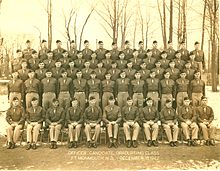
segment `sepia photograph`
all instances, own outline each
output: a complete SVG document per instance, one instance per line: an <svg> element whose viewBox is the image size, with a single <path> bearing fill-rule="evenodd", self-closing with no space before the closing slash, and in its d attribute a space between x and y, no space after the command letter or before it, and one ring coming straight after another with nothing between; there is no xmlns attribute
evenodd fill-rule
<svg viewBox="0 0 220 171"><path fill-rule="evenodd" d="M0 0L0 170L220 170L220 80L219 43L219 0Z"/></svg>

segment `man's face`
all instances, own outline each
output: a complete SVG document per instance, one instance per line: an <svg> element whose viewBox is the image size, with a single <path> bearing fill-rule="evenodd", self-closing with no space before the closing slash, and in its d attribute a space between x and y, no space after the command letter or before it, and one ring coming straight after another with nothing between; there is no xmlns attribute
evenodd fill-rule
<svg viewBox="0 0 220 171"><path fill-rule="evenodd" d="M117 63L113 63L112 65L113 66L111 67L115 69L117 67Z"/></svg>
<svg viewBox="0 0 220 171"><path fill-rule="evenodd" d="M84 56L83 55L81 52L77 54L78 59L80 59Z"/></svg>
<svg viewBox="0 0 220 171"><path fill-rule="evenodd" d="M126 43L128 44L125 44L125 48L130 48L130 43Z"/></svg>
<svg viewBox="0 0 220 171"><path fill-rule="evenodd" d="M53 106L56 107L60 106L59 105L59 101L55 101L54 103L53 101Z"/></svg>
<svg viewBox="0 0 220 171"><path fill-rule="evenodd" d="M102 68L103 64L104 63L98 63L98 68Z"/></svg>
<svg viewBox="0 0 220 171"><path fill-rule="evenodd" d="M157 48L158 44L157 43L153 43L153 47L156 48Z"/></svg>
<svg viewBox="0 0 220 171"><path fill-rule="evenodd" d="M31 43L29 42L30 43L26 43L27 48L30 48L31 47Z"/></svg>
<svg viewBox="0 0 220 171"><path fill-rule="evenodd" d="M68 57L68 52L64 52L66 53L63 53L63 57L66 58Z"/></svg>
<svg viewBox="0 0 220 171"><path fill-rule="evenodd" d="M168 71L164 76L165 78L169 78L170 77L170 73Z"/></svg>
<svg viewBox="0 0 220 171"><path fill-rule="evenodd" d="M164 53L160 55L162 56L161 57L164 59L166 59L167 55L168 54Z"/></svg>
<svg viewBox="0 0 220 171"><path fill-rule="evenodd" d="M101 44L100 42L99 47L101 50L104 46L104 44L102 43Z"/></svg>
<svg viewBox="0 0 220 171"><path fill-rule="evenodd" d="M75 43L72 43L70 44L71 48L75 48L76 47Z"/></svg>
<svg viewBox="0 0 220 171"><path fill-rule="evenodd" d="M39 65L38 65L40 69L43 69L45 65L44 63L39 63Z"/></svg>
<svg viewBox="0 0 220 171"><path fill-rule="evenodd" d="M91 58L96 59L97 56L96 53L92 53Z"/></svg>
<svg viewBox="0 0 220 171"><path fill-rule="evenodd" d="M115 44L113 45L112 46L113 49L117 49L117 44Z"/></svg>
<svg viewBox="0 0 220 171"><path fill-rule="evenodd" d="M42 47L47 47L47 42L43 42L45 43L42 43Z"/></svg>
<svg viewBox="0 0 220 171"><path fill-rule="evenodd" d="M27 66L27 62L22 62L21 64L22 68L26 68Z"/></svg>
<svg viewBox="0 0 220 171"><path fill-rule="evenodd" d="M58 42L60 43L57 43L57 48L60 48L62 46L62 42Z"/></svg>
<svg viewBox="0 0 220 171"><path fill-rule="evenodd" d="M195 59L195 55L194 54L189 56L191 60L194 60Z"/></svg>
<svg viewBox="0 0 220 171"><path fill-rule="evenodd" d="M175 63L174 62L170 62L172 63L169 63L170 68L174 68L175 67Z"/></svg>
<svg viewBox="0 0 220 171"><path fill-rule="evenodd" d="M66 78L67 76L67 72L63 72L62 75L62 77Z"/></svg>
<svg viewBox="0 0 220 171"><path fill-rule="evenodd" d="M76 74L77 78L81 78L82 76L82 72L77 72Z"/></svg>
<svg viewBox="0 0 220 171"><path fill-rule="evenodd" d="M48 58L48 59L52 59L53 57L53 53L51 52L47 54Z"/></svg>
<svg viewBox="0 0 220 171"><path fill-rule="evenodd" d="M116 100L109 100L109 104L112 105L114 105L115 101Z"/></svg>
<svg viewBox="0 0 220 171"><path fill-rule="evenodd" d="M18 78L18 72L13 72L12 75L13 78Z"/></svg>
<svg viewBox="0 0 220 171"><path fill-rule="evenodd" d="M33 72L29 72L31 73L28 73L29 78L34 78L35 73Z"/></svg>
<svg viewBox="0 0 220 171"><path fill-rule="evenodd" d="M137 57L138 55L138 51L134 51L133 54L133 56Z"/></svg>
<svg viewBox="0 0 220 171"><path fill-rule="evenodd" d="M133 102L133 100L128 100L127 102L128 106L132 106Z"/></svg>
<svg viewBox="0 0 220 171"><path fill-rule="evenodd" d="M60 66L61 68L61 62L57 62L56 61L55 66L59 68Z"/></svg>
<svg viewBox="0 0 220 171"><path fill-rule="evenodd" d="M71 68L74 67L74 62L73 61L69 63L69 65Z"/></svg>
<svg viewBox="0 0 220 171"><path fill-rule="evenodd" d="M180 76L181 78L185 78L186 77L186 73L181 73Z"/></svg>
<svg viewBox="0 0 220 171"><path fill-rule="evenodd" d="M84 44L85 48L89 48L89 42L88 42Z"/></svg>
<svg viewBox="0 0 220 171"><path fill-rule="evenodd" d="M153 78L155 78L156 74L157 73L153 72L151 74L150 72L150 77Z"/></svg>
<svg viewBox="0 0 220 171"><path fill-rule="evenodd" d="M35 101L31 101L32 106L34 107L38 106L38 100L33 100Z"/></svg>
<svg viewBox="0 0 220 171"><path fill-rule="evenodd" d="M152 106L153 104L153 100L149 100L146 102L147 106Z"/></svg>
<svg viewBox="0 0 220 171"><path fill-rule="evenodd" d="M207 104L207 99L203 99L202 101L201 99L201 104L206 106Z"/></svg>
<svg viewBox="0 0 220 171"><path fill-rule="evenodd" d="M195 46L195 49L199 49L200 44L193 45Z"/></svg>
<svg viewBox="0 0 220 171"><path fill-rule="evenodd" d="M120 59L124 59L125 55L124 53L120 54L119 57Z"/></svg>
<svg viewBox="0 0 220 171"><path fill-rule="evenodd" d="M106 56L106 59L110 59L111 55L110 51L109 53L108 53L104 56Z"/></svg>
<svg viewBox="0 0 220 171"><path fill-rule="evenodd" d="M96 74L91 74L91 78L94 79L96 78Z"/></svg>
<svg viewBox="0 0 220 171"><path fill-rule="evenodd" d="M22 52L17 52L17 57L20 58L23 56Z"/></svg>
<svg viewBox="0 0 220 171"><path fill-rule="evenodd" d="M191 66L191 63L187 63L186 65L185 63L185 66L188 70Z"/></svg>
<svg viewBox="0 0 220 171"><path fill-rule="evenodd" d="M152 51L148 51L150 52L147 52L147 56L150 57L152 56Z"/></svg>
<svg viewBox="0 0 220 171"><path fill-rule="evenodd" d="M194 74L195 78L198 79L200 78L200 72L198 72Z"/></svg>
<svg viewBox="0 0 220 171"><path fill-rule="evenodd" d="M131 62L127 64L128 69L129 68L132 68L133 64Z"/></svg>
<svg viewBox="0 0 220 171"><path fill-rule="evenodd" d="M190 102L190 100L188 99L186 100L184 100L184 104L185 106L189 106Z"/></svg>
<svg viewBox="0 0 220 171"><path fill-rule="evenodd" d="M140 73L136 73L135 76L136 79L140 79L141 75Z"/></svg>
<svg viewBox="0 0 220 171"><path fill-rule="evenodd" d="M84 66L87 68L89 68L90 64L90 62L85 62Z"/></svg>
<svg viewBox="0 0 220 171"><path fill-rule="evenodd" d="M38 53L34 53L33 55L32 53L32 57L35 59L38 58Z"/></svg>
<svg viewBox="0 0 220 171"><path fill-rule="evenodd" d="M168 48L173 48L173 44L172 43L168 43Z"/></svg>
<svg viewBox="0 0 220 171"><path fill-rule="evenodd" d="M70 103L72 103L72 107L77 107L78 103L78 101L76 100L74 100Z"/></svg>
<svg viewBox="0 0 220 171"><path fill-rule="evenodd" d="M141 68L144 69L146 69L146 63L142 63L144 64L141 64Z"/></svg>
<svg viewBox="0 0 220 171"><path fill-rule="evenodd" d="M105 75L106 79L108 79L108 80L112 77L110 76L112 75L109 74Z"/></svg>
<svg viewBox="0 0 220 171"><path fill-rule="evenodd" d="M92 99L94 100L90 100L89 102L91 106L95 106L96 102L96 99Z"/></svg>
<svg viewBox="0 0 220 171"><path fill-rule="evenodd" d="M13 100L12 103L13 106L16 107L19 105L19 100Z"/></svg>
<svg viewBox="0 0 220 171"><path fill-rule="evenodd" d="M155 67L160 67L162 65L160 64L162 63L158 62L154 64L157 66Z"/></svg>
<svg viewBox="0 0 220 171"><path fill-rule="evenodd" d="M143 49L144 47L144 43L140 43L139 46L140 49Z"/></svg>
<svg viewBox="0 0 220 171"><path fill-rule="evenodd" d="M178 53L174 56L178 59L182 58L181 57L181 53Z"/></svg>
<svg viewBox="0 0 220 171"><path fill-rule="evenodd" d="M120 74L121 78L125 78L126 77L126 73L124 72Z"/></svg>
<svg viewBox="0 0 220 171"><path fill-rule="evenodd" d="M186 45L185 43L182 43L181 46L182 49L185 49Z"/></svg>
<svg viewBox="0 0 220 171"><path fill-rule="evenodd" d="M172 106L172 102L168 102L167 104L166 102L166 107L169 108L173 107Z"/></svg>
<svg viewBox="0 0 220 171"><path fill-rule="evenodd" d="M46 72L46 77L48 78L52 77L52 72Z"/></svg>

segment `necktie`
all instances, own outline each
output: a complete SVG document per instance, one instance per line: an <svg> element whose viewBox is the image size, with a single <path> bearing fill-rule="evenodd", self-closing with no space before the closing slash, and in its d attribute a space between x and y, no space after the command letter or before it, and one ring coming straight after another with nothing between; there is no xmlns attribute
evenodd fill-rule
<svg viewBox="0 0 220 171"><path fill-rule="evenodd" d="M153 78L151 82L154 83L154 79Z"/></svg>
<svg viewBox="0 0 220 171"><path fill-rule="evenodd" d="M149 114L151 112L151 108L149 108Z"/></svg>
<svg viewBox="0 0 220 171"><path fill-rule="evenodd" d="M114 75L115 71L115 70L113 70L112 72Z"/></svg>
<svg viewBox="0 0 220 171"><path fill-rule="evenodd" d="M93 79L92 82L93 86L95 82L94 81Z"/></svg>
<svg viewBox="0 0 220 171"><path fill-rule="evenodd" d="M74 115L76 113L76 109L74 107Z"/></svg>
<svg viewBox="0 0 220 171"><path fill-rule="evenodd" d="M138 86L140 83L139 79L137 82Z"/></svg>
<svg viewBox="0 0 220 171"><path fill-rule="evenodd" d="M170 112L172 111L168 110L168 114L172 113Z"/></svg>
<svg viewBox="0 0 220 171"><path fill-rule="evenodd" d="M94 113L94 108L92 106L92 113Z"/></svg>
<svg viewBox="0 0 220 171"><path fill-rule="evenodd" d="M64 85L66 83L66 79L64 79Z"/></svg>
<svg viewBox="0 0 220 171"><path fill-rule="evenodd" d="M49 81L51 80L47 79L47 83L51 82Z"/></svg>
<svg viewBox="0 0 220 171"><path fill-rule="evenodd" d="M34 114L36 111L35 107L33 110Z"/></svg>
<svg viewBox="0 0 220 171"><path fill-rule="evenodd" d="M99 73L101 73L101 69L99 69Z"/></svg>
<svg viewBox="0 0 220 171"><path fill-rule="evenodd" d="M86 73L88 73L88 69L86 69Z"/></svg>
<svg viewBox="0 0 220 171"><path fill-rule="evenodd" d="M189 70L187 70L187 74L189 74Z"/></svg>
<svg viewBox="0 0 220 171"><path fill-rule="evenodd" d="M159 68L158 70L157 68L157 74L161 73L160 72Z"/></svg>
<svg viewBox="0 0 220 171"><path fill-rule="evenodd" d="M81 82L82 81L78 80L78 83L81 84Z"/></svg>
<svg viewBox="0 0 220 171"><path fill-rule="evenodd" d="M206 107L203 108L204 113L206 113Z"/></svg>
<svg viewBox="0 0 220 171"><path fill-rule="evenodd" d="M182 80L182 84L184 84L184 80Z"/></svg>
<svg viewBox="0 0 220 171"><path fill-rule="evenodd" d="M107 84L109 84L109 81L107 79Z"/></svg>
<svg viewBox="0 0 220 171"><path fill-rule="evenodd" d="M113 108L113 107L111 107L110 109L112 112Z"/></svg>
<svg viewBox="0 0 220 171"><path fill-rule="evenodd" d="M167 79L166 82L167 86L169 83L169 81Z"/></svg>
<svg viewBox="0 0 220 171"><path fill-rule="evenodd" d="M30 84L32 84L32 80L30 80Z"/></svg>
<svg viewBox="0 0 220 171"><path fill-rule="evenodd" d="M15 112L16 110L14 107L13 111Z"/></svg>
<svg viewBox="0 0 220 171"><path fill-rule="evenodd" d="M41 75L43 72L41 69L40 71Z"/></svg>
<svg viewBox="0 0 220 171"><path fill-rule="evenodd" d="M15 80L12 80L12 84L15 84Z"/></svg>
<svg viewBox="0 0 220 171"><path fill-rule="evenodd" d="M134 62L137 63L137 59L135 57Z"/></svg>
<svg viewBox="0 0 220 171"><path fill-rule="evenodd" d="M187 106L186 108L186 112L190 111L189 110Z"/></svg>
<svg viewBox="0 0 220 171"><path fill-rule="evenodd" d="M131 107L129 107L128 111L129 110L130 113Z"/></svg>
<svg viewBox="0 0 220 171"><path fill-rule="evenodd" d="M122 79L122 83L124 83L124 79Z"/></svg>
<svg viewBox="0 0 220 171"><path fill-rule="evenodd" d="M54 109L54 114L56 114L56 109Z"/></svg>

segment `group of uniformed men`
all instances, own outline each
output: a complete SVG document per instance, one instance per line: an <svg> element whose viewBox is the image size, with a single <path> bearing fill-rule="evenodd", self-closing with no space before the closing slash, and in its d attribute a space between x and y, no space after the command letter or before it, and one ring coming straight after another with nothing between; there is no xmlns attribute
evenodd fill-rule
<svg viewBox="0 0 220 171"><path fill-rule="evenodd" d="M62 127L68 127L69 131L69 148L78 147L79 136L82 128L84 127L88 147L97 147L97 140L99 136L101 128L100 123L103 122L107 129L109 140L108 147L118 147L117 143L119 126L123 124L127 148L138 146L137 140L140 128L143 127L145 134L148 146L158 146L157 139L159 127L158 121L160 120L171 147L177 146L177 138L180 126L189 146L196 146L196 141L198 137L199 126L201 128L206 145L214 145L214 134L215 128L212 123L214 116L212 108L207 105L207 99L205 96L205 83L201 79L201 74L205 66L203 51L199 50L199 43L195 42L195 50L189 53L185 46L185 42L181 42L180 49L175 51L172 46L172 42L168 41L168 48L161 52L157 47L157 41L153 41L153 48L145 51L143 42L139 41L139 50L131 49L129 41L125 41L125 50L119 51L116 43L112 43L112 50L108 50L104 49L102 40L98 42L99 48L95 51L89 50L89 41L85 40L84 43L85 48L81 51L77 51L73 40L71 44L69 52L62 48L62 41L56 40L57 48L52 51L48 49L45 40L42 41L41 50L38 52L31 48L31 43L28 39L26 49L17 51L17 55L12 62L12 78L8 85L10 107L7 113L6 119L9 124L7 131L8 149L14 148L26 120L27 124L27 149L37 149L36 144L41 127L44 121L49 129L49 135L51 143L50 148L57 148L57 141ZM91 135L91 129L95 129L93 137Z"/></svg>

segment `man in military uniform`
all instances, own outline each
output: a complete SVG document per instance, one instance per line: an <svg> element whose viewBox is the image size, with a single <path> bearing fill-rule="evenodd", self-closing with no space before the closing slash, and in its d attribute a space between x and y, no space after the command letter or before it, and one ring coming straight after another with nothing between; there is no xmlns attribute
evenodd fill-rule
<svg viewBox="0 0 220 171"><path fill-rule="evenodd" d="M109 73L108 72L105 76L106 79L101 82L102 92L102 109L106 108L104 107L108 105L108 101L109 97L114 96L115 94L115 81L112 81L111 78L111 74Z"/></svg>
<svg viewBox="0 0 220 171"><path fill-rule="evenodd" d="M101 81L100 80L96 78L96 74L95 71L92 71L90 75L90 79L88 81L87 79L88 91L88 96L87 100L88 99L92 96L95 97L96 101L96 105L100 106L99 105L100 101L101 83Z"/></svg>
<svg viewBox="0 0 220 171"><path fill-rule="evenodd" d="M167 99L169 99L173 101L176 94L175 91L175 80L174 82L171 78L170 80L170 74L169 72L165 72L164 75L164 79L161 80L159 86L159 91L161 102L161 110L165 105L165 103Z"/></svg>
<svg viewBox="0 0 220 171"><path fill-rule="evenodd" d="M31 58L32 54L32 51L35 50L31 48L31 42L32 41L28 40L26 42L26 49L23 50L23 55L24 59L28 60L27 61Z"/></svg>
<svg viewBox="0 0 220 171"><path fill-rule="evenodd" d="M27 60L23 59L21 62L21 69L18 70L19 78L24 82L29 78L28 75L29 70L27 66Z"/></svg>
<svg viewBox="0 0 220 171"><path fill-rule="evenodd" d="M11 62L12 71L19 71L17 70L21 69L21 61L23 57L22 51L19 49L17 51L16 49L16 54L17 55L13 56L13 58Z"/></svg>
<svg viewBox="0 0 220 171"><path fill-rule="evenodd" d="M82 77L87 80L91 79L90 78L90 75L93 70L90 68L90 62L89 61L85 61L84 66L86 67L82 69Z"/></svg>
<svg viewBox="0 0 220 171"><path fill-rule="evenodd" d="M145 79L149 78L150 74L150 70L146 68L148 67L147 66L145 62L142 62L140 65L141 69L139 71L141 75L141 79L143 80L147 80Z"/></svg>
<svg viewBox="0 0 220 171"><path fill-rule="evenodd" d="M109 70L108 73L112 74L111 75L111 80L116 81L119 77L119 73L120 75L121 70L117 68L117 63L114 61L112 61L112 66Z"/></svg>
<svg viewBox="0 0 220 171"><path fill-rule="evenodd" d="M97 79L101 80L101 81L105 79L105 75L107 71L106 68L103 67L103 63L101 62L100 61L97 65L97 67L94 71L96 72L96 75Z"/></svg>
<svg viewBox="0 0 220 171"><path fill-rule="evenodd" d="M42 126L42 124L45 119L45 113L44 109L40 106L39 107L39 102L38 98L34 97L31 100L31 107L28 108L26 112L26 120L28 125L27 126L27 143L26 150L29 150L32 146L32 149L36 149L37 148L36 144L38 139L39 132Z"/></svg>
<svg viewBox="0 0 220 171"><path fill-rule="evenodd" d="M112 50L110 50L111 56L113 61L114 61L118 60L119 52L117 45L117 43L113 42L112 45Z"/></svg>
<svg viewBox="0 0 220 171"><path fill-rule="evenodd" d="M140 70L140 64L142 63L142 59L138 58L138 52L135 48L133 51L133 57L128 61L131 61L133 65L133 68L136 70Z"/></svg>
<svg viewBox="0 0 220 171"><path fill-rule="evenodd" d="M15 96L16 97L13 97L11 105L9 109L7 110L6 115L6 120L8 124L6 131L7 133L7 149L11 149L15 148L16 143L18 139L20 136L22 127L23 127L25 119L25 113L23 107L21 107L19 98Z"/></svg>
<svg viewBox="0 0 220 171"><path fill-rule="evenodd" d="M64 50L62 54L62 58L60 59L62 66L62 68L67 69L69 66L69 60L70 60L69 56L68 51Z"/></svg>
<svg viewBox="0 0 220 171"><path fill-rule="evenodd" d="M12 78L9 82L8 85L8 95L9 103L11 103L13 98L16 97L18 98L20 103L23 102L24 98L24 84L22 80L18 78L18 73L17 71L13 71L12 74Z"/></svg>
<svg viewBox="0 0 220 171"><path fill-rule="evenodd" d="M138 58L143 59L145 58L146 51L144 49L144 42L143 41L139 41L138 46L139 44L138 54Z"/></svg>
<svg viewBox="0 0 220 171"><path fill-rule="evenodd" d="M91 60L89 61L90 63L90 68L93 69L93 70L97 68L97 65L99 61L98 61L97 57L97 53L95 52L94 51L91 55Z"/></svg>
<svg viewBox="0 0 220 171"><path fill-rule="evenodd" d="M123 70L120 74L120 79L119 77L116 81L116 92L118 105L120 108L121 110L127 103L127 99L130 95L131 91L130 83L130 79L126 77L126 74Z"/></svg>
<svg viewBox="0 0 220 171"><path fill-rule="evenodd" d="M186 62L185 61L181 59L181 52L180 51L176 51L175 54L175 58L173 60L175 63L175 67L179 69L181 71L182 71L184 67Z"/></svg>
<svg viewBox="0 0 220 171"><path fill-rule="evenodd" d="M196 49L191 52L195 55L195 60L198 64L198 68L201 73L202 73L202 72L205 68L205 61L204 52L203 51L199 49L200 45L200 43L196 41L194 45L195 48Z"/></svg>
<svg viewBox="0 0 220 171"><path fill-rule="evenodd" d="M53 52L49 50L47 53L47 59L46 59L43 61L45 65L45 68L48 69L53 69L51 68L55 67L55 60L53 60Z"/></svg>
<svg viewBox="0 0 220 171"><path fill-rule="evenodd" d="M61 73L62 77L58 79L58 99L61 107L66 110L66 109L70 107L70 103L72 95L73 95L71 91L72 83L72 79L68 77L67 76L67 72L68 71L64 70L63 69Z"/></svg>
<svg viewBox="0 0 220 171"><path fill-rule="evenodd" d="M156 76L154 76L160 80L163 79L164 75L164 73L165 69L161 67L161 63L162 62L158 61L155 63L156 67L151 70L154 71L156 74Z"/></svg>
<svg viewBox="0 0 220 171"><path fill-rule="evenodd" d="M97 59L100 61L105 58L105 53L106 49L104 49L104 45L103 41L98 41L98 49L96 50L95 51L97 55Z"/></svg>
<svg viewBox="0 0 220 171"><path fill-rule="evenodd" d="M188 60L188 62L186 62L185 67L183 70L184 73L185 71L186 75L186 79L189 79L187 80L192 81L194 77L195 70L191 68L191 64Z"/></svg>
<svg viewBox="0 0 220 171"><path fill-rule="evenodd" d="M67 70L68 78L69 76L72 80L76 78L76 74L77 68L75 68L75 64L73 60L71 58L69 61L69 68Z"/></svg>
<svg viewBox="0 0 220 171"><path fill-rule="evenodd" d="M109 105L104 108L103 113L103 120L105 123L107 128L108 134L109 143L108 146L110 149L113 145L116 149L118 147L117 142L118 133L119 125L121 121L121 111L120 107L115 105L115 100L113 96L112 95L109 99Z"/></svg>
<svg viewBox="0 0 220 171"><path fill-rule="evenodd" d="M133 55L133 51L130 47L130 43L127 39L124 44L124 46L125 46L123 51L125 54L125 60L129 61L132 57Z"/></svg>
<svg viewBox="0 0 220 171"><path fill-rule="evenodd" d="M100 107L96 105L96 102L95 97L91 96L89 100L89 106L85 109L84 116L85 128L85 132L87 139L87 144L88 148L91 148L93 146L95 148L97 148L97 142L101 129L100 124L102 117L102 112ZM94 134L91 138L91 129L94 128L95 130Z"/></svg>
<svg viewBox="0 0 220 171"><path fill-rule="evenodd" d="M133 80L131 80L131 86L133 97L133 101L134 105L138 107L142 107L143 105L144 97L146 96L146 92L145 81L140 79L141 76L139 72L136 72L135 75L135 79Z"/></svg>
<svg viewBox="0 0 220 171"><path fill-rule="evenodd" d="M49 50L47 46L47 41L43 39L41 43L41 47L38 54L39 54L39 58L40 60L44 60L47 59L47 54Z"/></svg>
<svg viewBox="0 0 220 171"><path fill-rule="evenodd" d="M151 71L150 76L151 77L146 80L146 87L147 97L151 97L154 103L153 105L157 108L155 109L158 109L158 103L160 99L159 96L159 84L160 80L157 78L155 78L156 74L154 71Z"/></svg>
<svg viewBox="0 0 220 171"><path fill-rule="evenodd" d="M71 60L76 60L77 58L77 50L76 45L74 40L73 39L70 43L70 45L69 56Z"/></svg>
<svg viewBox="0 0 220 171"><path fill-rule="evenodd" d="M161 56L161 60L160 58L159 60L161 64L161 68L162 68L166 70L169 66L170 60L167 59L167 55L166 51L162 51L160 55Z"/></svg>
<svg viewBox="0 0 220 171"><path fill-rule="evenodd" d="M53 99L52 102L52 107L49 108L46 113L46 122L49 127L50 140L51 144L50 148L52 149L56 149L57 147L57 143L61 128L64 123L65 115L64 109L63 108L59 106L59 102L58 99Z"/></svg>
<svg viewBox="0 0 220 171"><path fill-rule="evenodd" d="M68 147L71 148L73 147L76 148L78 147L78 142L82 126L83 120L83 113L80 107L79 107L77 99L73 98L71 104L73 105L67 109L66 117L66 121L68 125L69 131L69 142L70 140Z"/></svg>
<svg viewBox="0 0 220 171"><path fill-rule="evenodd" d="M91 59L91 55L93 51L90 49L89 48L89 42L90 41L86 40L84 42L84 49L82 50L82 54L85 60L87 60L87 61Z"/></svg>
<svg viewBox="0 0 220 171"><path fill-rule="evenodd" d="M207 104L207 97L203 96L202 96L201 100L201 104L200 106L196 108L196 112L198 117L198 123L202 130L204 140L207 141L204 143L208 146L210 145L214 146L215 144L214 140L215 132L216 128L213 123L214 115L213 109L209 106Z"/></svg>
<svg viewBox="0 0 220 171"><path fill-rule="evenodd" d="M153 106L153 99L149 97L149 98L146 99L146 104L148 105L141 110L140 111L140 118L143 123L143 126L145 134L147 141L147 146L149 146L150 148L151 145L156 146L158 146L157 139L159 127L157 121L158 123L159 117L157 107ZM151 132L152 129L152 134Z"/></svg>
<svg viewBox="0 0 220 171"><path fill-rule="evenodd" d="M123 126L126 139L127 143L127 147L130 148L132 145L135 148L137 148L137 138L139 133L140 127L138 122L139 120L139 112L138 107L137 107L133 105L133 101L131 97L128 97L127 100L127 105L122 108L122 114ZM131 129L133 129L133 134L131 139L131 137Z"/></svg>
<svg viewBox="0 0 220 171"><path fill-rule="evenodd" d="M193 106L199 106L201 101L201 97L204 96L205 96L205 82L200 78L201 74L199 70L195 71L194 75L194 79L190 82L189 93L190 91L189 96L191 97Z"/></svg>
<svg viewBox="0 0 220 171"><path fill-rule="evenodd" d="M51 71L53 75L53 77L57 79L57 80L61 77L61 73L63 69L61 66L62 66L62 64L61 59L57 59L59 60L56 60L55 65L56 66L52 68Z"/></svg>
<svg viewBox="0 0 220 171"><path fill-rule="evenodd" d="M158 60L160 59L161 52L160 51L157 47L158 45L158 43L155 39L153 42L153 46L152 44L153 48L151 50L153 54L152 54L155 59Z"/></svg>
<svg viewBox="0 0 220 171"><path fill-rule="evenodd" d="M194 108L190 105L191 102L189 98L187 97L186 96L183 100L183 105L178 107L177 110L177 114L180 122L181 128L182 126L183 133L187 141L187 145L190 146L197 146L196 141L198 138L198 131L199 129L197 123L196 124L197 119L196 112ZM192 132L191 133L191 138L190 135L190 127Z"/></svg>
<svg viewBox="0 0 220 171"><path fill-rule="evenodd" d="M165 70L165 72L169 72L170 74L170 79L174 80L175 81L179 78L180 70L179 69L175 67L175 63L176 62L172 61L169 63L169 67Z"/></svg>
<svg viewBox="0 0 220 171"><path fill-rule="evenodd" d="M106 68L107 72L111 67L112 62L111 55L110 51L106 50L108 51L105 51L105 57L102 61L104 68Z"/></svg>
<svg viewBox="0 0 220 171"><path fill-rule="evenodd" d="M122 50L121 52L120 50L119 55L118 57L120 58L116 60L117 66L118 69L123 70L126 68L127 64L127 60L123 59L125 58L125 54Z"/></svg>
<svg viewBox="0 0 220 171"><path fill-rule="evenodd" d="M127 68L125 69L124 70L127 76L130 80L133 80L134 78L134 74L135 76L136 71L137 70L133 69L133 63L129 61L127 64Z"/></svg>
<svg viewBox="0 0 220 171"><path fill-rule="evenodd" d="M37 68L38 70L38 66L40 59L39 59L37 51L33 50L32 53L32 57L28 60L29 68L35 71Z"/></svg>
<svg viewBox="0 0 220 171"><path fill-rule="evenodd" d="M185 72L181 72L180 74L180 78L176 80L176 94L177 92L176 99L177 107L179 107L183 105L183 99L186 97L188 97L189 91L189 82L190 84L189 80L186 79L186 74Z"/></svg>
<svg viewBox="0 0 220 171"><path fill-rule="evenodd" d="M78 51L77 54L77 59L73 62L75 62L75 67L80 70L83 68L84 68L85 59L84 58L82 51Z"/></svg>
<svg viewBox="0 0 220 171"><path fill-rule="evenodd" d="M28 74L29 79L27 79L24 83L25 87L26 99L26 108L29 108L31 105L31 100L33 97L37 97L35 98L39 99L39 95L41 94L41 87L40 82L39 80L35 78L35 74L33 70L30 70Z"/></svg>
<svg viewBox="0 0 220 171"><path fill-rule="evenodd" d="M167 54L167 59L170 60L174 59L175 57L175 50L173 49L173 45L172 41L169 40L168 42L168 46L166 50Z"/></svg>
<svg viewBox="0 0 220 171"><path fill-rule="evenodd" d="M46 71L46 76L45 78L41 80L42 96L42 105L45 110L46 110L52 106L52 101L55 97L56 99L58 84L56 79L52 77L52 72L49 70Z"/></svg>
<svg viewBox="0 0 220 171"><path fill-rule="evenodd" d="M195 70L198 70L199 68L198 64L195 60L195 54L192 52L190 52L189 55L189 61L191 64L191 68Z"/></svg>
<svg viewBox="0 0 220 171"><path fill-rule="evenodd" d="M189 59L189 52L186 48L186 44L183 40L180 44L180 49L179 50L181 54L181 59L185 61L188 61Z"/></svg>
<svg viewBox="0 0 220 171"><path fill-rule="evenodd" d="M38 66L38 68L35 72L36 78L40 81L44 78L45 78L46 71L47 69L46 70L44 62L40 60Z"/></svg>
<svg viewBox="0 0 220 171"><path fill-rule="evenodd" d="M65 49L62 48L62 42L60 40L56 40L56 44L57 48L53 50L53 54L54 60L55 60L59 59L63 57L62 55Z"/></svg>
<svg viewBox="0 0 220 171"><path fill-rule="evenodd" d="M78 100L79 104L79 105L83 111L85 110L86 96L87 91L87 87L86 80L82 78L82 72L79 70L77 70L76 75L77 78L73 80L73 91L72 89L74 96L72 97L74 97Z"/></svg>
<svg viewBox="0 0 220 171"><path fill-rule="evenodd" d="M149 48L146 53L146 58L143 59L143 62L145 62L147 67L147 69L151 70L152 69L155 67L156 58L152 57L152 53L153 54L151 50Z"/></svg>
<svg viewBox="0 0 220 171"><path fill-rule="evenodd" d="M160 119L163 127L165 131L166 135L168 139L168 141L171 147L177 146L177 141L178 133L179 129L177 123L177 115L175 109L172 108L172 100L168 99L165 101L165 105L162 109L160 113Z"/></svg>

